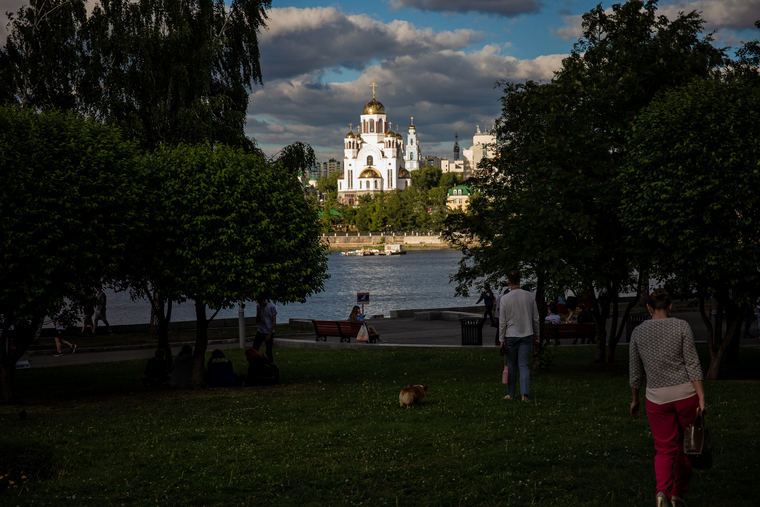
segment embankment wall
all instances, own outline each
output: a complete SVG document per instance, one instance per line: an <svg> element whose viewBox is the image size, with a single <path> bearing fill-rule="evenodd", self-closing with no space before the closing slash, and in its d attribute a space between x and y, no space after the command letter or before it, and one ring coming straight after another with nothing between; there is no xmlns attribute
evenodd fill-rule
<svg viewBox="0 0 760 507"><path fill-rule="evenodd" d="M448 248L450 247L440 236L434 235L384 235L376 233L369 235L365 234L359 235L355 234L341 235L326 234L322 236L323 240L329 243L329 247L335 249L346 249L357 248L363 246L379 246L385 244L399 244L409 247Z"/></svg>

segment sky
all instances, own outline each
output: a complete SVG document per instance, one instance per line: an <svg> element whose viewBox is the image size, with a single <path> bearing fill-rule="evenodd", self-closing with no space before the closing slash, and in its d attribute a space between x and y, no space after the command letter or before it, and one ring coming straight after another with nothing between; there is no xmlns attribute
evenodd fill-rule
<svg viewBox="0 0 760 507"><path fill-rule="evenodd" d="M501 110L499 81L550 80L581 34L581 16L599 4L608 11L615 2L592 0L315 0L273 0L267 28L259 35L263 81L250 95L246 132L271 156L284 146L300 140L313 146L320 161L343 158L343 140L352 123L355 132L364 104L372 99L372 83L376 83L375 97L385 106L388 120L405 136L413 116L422 155L452 158L455 134L462 149L470 147L477 125L482 130L490 129ZM760 0L660 0L659 11L671 19L679 12L700 11L706 22L705 32L713 32L718 47L739 47L742 42L760 38L753 21L760 19ZM24 0L0 0L0 12L17 10Z"/></svg>

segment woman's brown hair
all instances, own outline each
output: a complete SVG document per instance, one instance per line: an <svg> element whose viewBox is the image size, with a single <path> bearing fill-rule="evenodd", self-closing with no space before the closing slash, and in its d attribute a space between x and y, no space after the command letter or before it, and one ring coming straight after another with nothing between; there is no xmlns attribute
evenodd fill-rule
<svg viewBox="0 0 760 507"><path fill-rule="evenodd" d="M666 290L662 288L659 288L654 290L647 300L647 305L654 310L664 310L668 309L672 305L672 301L669 295Z"/></svg>

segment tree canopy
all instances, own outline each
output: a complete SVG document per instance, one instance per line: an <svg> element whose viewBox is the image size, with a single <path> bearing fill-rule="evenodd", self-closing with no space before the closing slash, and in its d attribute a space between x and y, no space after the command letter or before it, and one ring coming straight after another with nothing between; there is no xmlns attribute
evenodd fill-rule
<svg viewBox="0 0 760 507"><path fill-rule="evenodd" d="M258 154L250 154L222 145L203 144L196 146L179 145L175 148L163 148L145 158L146 171L154 176L153 180L159 187L152 193L155 228L161 240L154 246L146 245L146 253L154 258L143 275L157 292L169 298L184 295L195 302L197 326L194 375L194 384L200 385L204 368L207 323L206 308L218 309L232 306L239 300L252 300L259 297L276 302L297 302L322 289L327 271L325 248L321 242L315 209L303 196L299 181Z"/></svg>
<svg viewBox="0 0 760 507"><path fill-rule="evenodd" d="M258 33L266 24L269 0L233 0L228 7L223 0L102 0L87 17L84 0L32 0L11 19L4 55L6 67L0 75L0 81L4 94L23 104L38 107L58 107L80 112L120 126L127 138L137 138L143 148L152 149L160 145L175 145L180 142L197 143L208 139L252 151L256 145L244 133L248 95L254 85L262 82L259 60Z"/></svg>
<svg viewBox="0 0 760 507"><path fill-rule="evenodd" d="M712 46L710 36L699 37L704 22L697 13L680 14L672 21L656 13L656 1L634 1L614 5L608 15L600 5L583 16L583 35L550 83L504 83L502 116L496 121L497 153L493 159L484 159L480 166L485 176L473 182L481 197L471 198L469 214L452 216L448 237L455 244L462 247L465 255L455 278L462 293L479 280L490 282L492 287L503 286L507 270L522 267L524 278L533 282L539 307L544 307L544 289L549 285L584 291L590 288L598 339L597 361L612 361L623 326L618 327L617 302L620 291L638 286L632 276L633 268L642 268L626 246L626 233L616 211L622 195L615 180L625 160L625 136L638 113L659 91L708 74L723 62L723 53ZM612 330L608 349L605 322L612 307Z"/></svg>
<svg viewBox="0 0 760 507"><path fill-rule="evenodd" d="M671 278L682 293L695 293L700 297L702 317L707 326L711 357L707 378L717 378L720 361L744 315L734 302L754 302L760 293L760 196L753 190L760 178L760 88L746 79L715 78L698 80L663 94L641 112L630 132L628 162L619 179L622 193L621 211L622 221L631 232L631 242L640 248L639 256L646 259L661 278ZM715 327L704 310L704 298L714 294L718 304ZM724 309L728 319L725 336L720 336Z"/></svg>
<svg viewBox="0 0 760 507"><path fill-rule="evenodd" d="M75 300L89 294L104 281L121 277L130 246L145 224L142 176L136 168L138 149L134 143L123 141L117 129L61 111L37 112L27 108L1 106L0 111L0 273L0 322L3 343L0 349L0 361L2 369L2 402L13 401L12 377L16 361L25 351L34 333L26 323L30 320L34 325L67 297ZM8 343L10 326L15 326L13 348Z"/></svg>

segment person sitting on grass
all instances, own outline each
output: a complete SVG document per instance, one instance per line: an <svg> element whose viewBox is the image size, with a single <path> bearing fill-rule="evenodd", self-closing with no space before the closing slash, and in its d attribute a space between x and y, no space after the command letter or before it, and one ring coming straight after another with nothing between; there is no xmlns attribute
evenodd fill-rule
<svg viewBox="0 0 760 507"><path fill-rule="evenodd" d="M362 313L361 315L359 306L355 305L352 310L349 316L349 321L356 323L365 323L365 317ZM382 342L379 337L379 335L373 326L365 324L367 328L367 332L369 333L370 342Z"/></svg>
<svg viewBox="0 0 760 507"><path fill-rule="evenodd" d="M144 373L140 378L146 387L158 386L168 384L170 380L169 368L169 364L166 358L166 354L164 349L157 349L154 357L148 360Z"/></svg>
<svg viewBox="0 0 760 507"><path fill-rule="evenodd" d="M193 363L192 348L189 344L185 344L178 355L174 359L172 363L172 368L170 379L170 388L188 388L190 385Z"/></svg>
<svg viewBox="0 0 760 507"><path fill-rule="evenodd" d="M245 377L236 375L233 369L232 363L224 354L221 350L215 348L207 364L207 385L210 387L227 387L241 385L242 381Z"/></svg>

